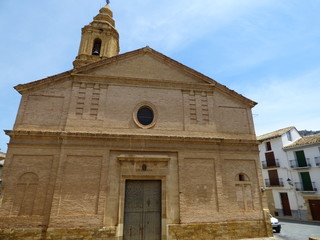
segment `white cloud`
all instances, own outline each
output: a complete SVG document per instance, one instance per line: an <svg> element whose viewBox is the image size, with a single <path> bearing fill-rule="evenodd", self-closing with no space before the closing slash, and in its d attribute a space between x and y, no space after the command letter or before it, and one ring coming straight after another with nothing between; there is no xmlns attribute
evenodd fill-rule
<svg viewBox="0 0 320 240"><path fill-rule="evenodd" d="M112 0L111 6L120 36L122 52L130 51L148 45L167 55L173 55L188 65L191 60L194 68L220 81L227 82L231 88L260 103L252 110L259 115L255 119L257 130L260 134L294 124L299 129L303 128L316 130L320 129L318 96L320 71L317 67L319 53L320 19L318 15L319 1L311 0L306 3L299 0L172 0L155 1L139 0L132 1ZM5 92L1 95L0 108L2 118L0 122L2 128L10 129L13 124L20 96L11 87L17 84L28 82L67 70L72 67L72 62L77 54L82 27L91 21L105 1L80 0L30 1L16 2L9 0L0 0L0 33L0 51L6 60L1 63L0 79L1 89ZM4 145L8 138L0 141Z"/></svg>
<svg viewBox="0 0 320 240"><path fill-rule="evenodd" d="M254 117L257 134L262 134L276 130L284 127L295 126L299 129L320 130L320 114L319 95L320 83L319 79L320 73L320 68L303 73L298 76L289 76L285 78L269 78L259 81L260 85L255 83L253 87L247 86L247 96L257 101L258 105L252 110L257 115Z"/></svg>
<svg viewBox="0 0 320 240"><path fill-rule="evenodd" d="M224 27L229 23L235 21L244 15L251 14L254 10L270 5L274 1L263 1L247 0L243 1L233 0L226 1L210 0L195 1L189 0L179 0L173 1L165 0L160 2L155 6L154 2L136 1L129 2L124 8L119 8L122 12L117 12L121 27L123 44L125 47L125 51L130 50L127 46L133 46L130 43L146 45L146 41L153 47L166 52L176 49L180 49L210 33L214 33L216 30ZM123 22L130 25L124 26ZM132 12L133 6L136 10Z"/></svg>

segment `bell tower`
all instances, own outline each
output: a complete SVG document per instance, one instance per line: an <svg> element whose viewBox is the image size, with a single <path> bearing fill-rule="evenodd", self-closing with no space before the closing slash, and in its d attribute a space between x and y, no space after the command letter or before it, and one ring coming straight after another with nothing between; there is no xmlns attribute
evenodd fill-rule
<svg viewBox="0 0 320 240"><path fill-rule="evenodd" d="M80 45L78 55L73 63L75 68L94 62L98 61L102 59L111 57L115 56L119 54L119 35L115 27L115 22L113 19L113 14L110 8L109 3L102 8L100 10L98 15L93 18L93 22L87 25L82 28L82 33Z"/></svg>

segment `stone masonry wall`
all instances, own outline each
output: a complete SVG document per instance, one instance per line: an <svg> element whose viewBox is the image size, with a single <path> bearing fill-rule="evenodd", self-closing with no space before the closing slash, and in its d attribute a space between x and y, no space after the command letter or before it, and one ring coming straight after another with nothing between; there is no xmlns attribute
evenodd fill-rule
<svg viewBox="0 0 320 240"><path fill-rule="evenodd" d="M175 240L229 240L247 238L272 237L272 232L271 225L261 221L239 221L237 222L227 222L203 224L184 224L168 225L168 229L169 237L166 239ZM81 228L65 229L49 228L45 234L45 230L38 228L29 228L25 229L0 229L0 240L59 240L66 239L73 240L91 240L95 239L100 240L118 240L122 237L116 237L116 229L99 228Z"/></svg>
<svg viewBox="0 0 320 240"><path fill-rule="evenodd" d="M94 240L92 239L101 240L111 240L115 239L115 230L113 229L84 228L62 229L50 228L46 230L39 228L19 228L15 229L0 229L0 239L3 240L45 240L43 239L50 240L65 240L69 239L78 240Z"/></svg>
<svg viewBox="0 0 320 240"><path fill-rule="evenodd" d="M14 229L0 229L0 239L3 240L41 240L42 230L41 228L24 228L16 229L18 228Z"/></svg>
<svg viewBox="0 0 320 240"><path fill-rule="evenodd" d="M200 240L227 240L247 238L271 237L272 233L271 224L266 225L264 221L240 221L238 222L223 222L219 223L199 224L186 224L168 225L168 231L170 236L169 239L180 240L191 240L195 239ZM265 227L269 225L271 227Z"/></svg>

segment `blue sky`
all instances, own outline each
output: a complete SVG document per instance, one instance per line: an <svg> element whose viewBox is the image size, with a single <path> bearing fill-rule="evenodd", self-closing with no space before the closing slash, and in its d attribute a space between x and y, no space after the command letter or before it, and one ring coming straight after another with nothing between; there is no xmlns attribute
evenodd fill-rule
<svg viewBox="0 0 320 240"><path fill-rule="evenodd" d="M147 45L160 52L210 77L258 103L253 109L256 132L259 135L289 126L295 126L300 130L320 130L320 14L320 0L314 0L198 0L164 0L160 1L142 0L129 1L121 0L111 0L111 6L120 36L120 48L122 53L140 48ZM1 129L12 129L20 100L20 95L12 87L18 84L30 82L63 72L72 68L72 62L77 54L80 40L81 28L90 22L106 2L101 0L32 0L26 1L0 0L0 51L1 55L0 76L0 130L0 151L6 151L6 143L10 140Z"/></svg>

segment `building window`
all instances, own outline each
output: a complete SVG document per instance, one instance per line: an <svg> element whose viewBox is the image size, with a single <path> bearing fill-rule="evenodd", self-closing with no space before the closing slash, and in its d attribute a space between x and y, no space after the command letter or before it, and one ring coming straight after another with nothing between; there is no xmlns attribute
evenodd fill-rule
<svg viewBox="0 0 320 240"><path fill-rule="evenodd" d="M246 174L242 173L241 173L237 175L236 181L240 181L241 182L246 181L250 181L248 176Z"/></svg>
<svg viewBox="0 0 320 240"><path fill-rule="evenodd" d="M291 131L289 131L286 133L288 141L292 141L292 138Z"/></svg>
<svg viewBox="0 0 320 240"><path fill-rule="evenodd" d="M239 176L239 181L245 181L245 176L246 175L242 174L237 175Z"/></svg>
<svg viewBox="0 0 320 240"><path fill-rule="evenodd" d="M156 122L157 118L157 113L156 109L154 105L148 102L144 102L137 105L133 113L133 118L135 123L141 128L150 128L154 126Z"/></svg>
<svg viewBox="0 0 320 240"><path fill-rule="evenodd" d="M101 45L102 43L100 39L95 39L93 46L92 53L92 55L96 55L98 56L100 55Z"/></svg>
<svg viewBox="0 0 320 240"><path fill-rule="evenodd" d="M266 151L271 151L272 150L271 146L271 142L266 142Z"/></svg>
<svg viewBox="0 0 320 240"><path fill-rule="evenodd" d="M154 116L153 112L151 108L147 106L143 106L138 110L137 115L137 119L139 122L141 124L145 126L149 125L153 122Z"/></svg>

